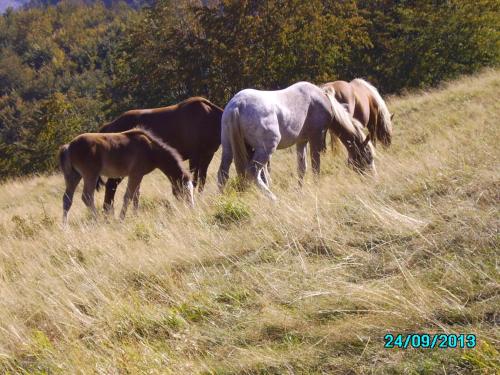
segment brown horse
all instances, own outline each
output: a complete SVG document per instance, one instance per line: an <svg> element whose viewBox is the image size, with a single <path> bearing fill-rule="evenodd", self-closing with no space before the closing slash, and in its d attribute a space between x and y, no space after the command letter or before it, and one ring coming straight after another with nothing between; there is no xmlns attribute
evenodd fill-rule
<svg viewBox="0 0 500 375"><path fill-rule="evenodd" d="M386 147L390 146L392 138L392 117L385 102L379 94L377 89L366 81L358 78L350 82L342 81L336 81L324 84L322 88L335 91L335 99L345 106L351 116L360 122L364 127L368 128L371 140L375 146L377 139ZM332 148L339 141L331 131Z"/></svg>
<svg viewBox="0 0 500 375"><path fill-rule="evenodd" d="M151 133L142 129L134 129L121 133L110 133L106 134L94 133L87 133L76 137L68 144L64 145L60 148L59 155L60 166L65 178L66 188L63 198L63 224L67 224L67 216L72 203L74 192L82 177L84 181L82 199L86 206L90 208L95 217L97 213L94 201L94 193L99 176L105 176L113 178L122 178L128 176L128 184L120 217L124 219L130 199L133 199L134 209L137 210L140 184L143 176L158 168L168 177L172 184L172 191L176 198L184 197L194 206L193 193L193 186L190 173L183 167L181 158L177 151L163 142Z"/></svg>
<svg viewBox="0 0 500 375"><path fill-rule="evenodd" d="M117 118L100 129L100 133L119 132L127 131L139 124L144 128L150 131L179 152L183 160L189 159L189 166L193 176L194 187L199 185L199 191L202 191L206 180L207 170L214 154L218 149L220 145L222 109L204 98L200 97L192 97L178 104L154 109L143 109L127 111ZM107 212L112 209L114 197L120 179L107 179L104 207Z"/></svg>

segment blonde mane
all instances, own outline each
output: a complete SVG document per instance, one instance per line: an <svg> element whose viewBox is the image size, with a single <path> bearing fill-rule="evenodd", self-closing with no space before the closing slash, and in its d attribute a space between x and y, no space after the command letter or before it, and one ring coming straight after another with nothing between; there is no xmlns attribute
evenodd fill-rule
<svg viewBox="0 0 500 375"><path fill-rule="evenodd" d="M344 124L351 132L357 136L360 142L364 141L365 137L362 124L351 116L345 107L338 102L335 97L336 92L334 88L330 86L323 88L324 92L331 101L334 118L338 121Z"/></svg>
<svg viewBox="0 0 500 375"><path fill-rule="evenodd" d="M390 137L392 134L392 128L391 115L385 102L375 87L365 80L360 78L357 78L352 81L358 83L366 87L372 95L377 105L380 115L382 121L382 125Z"/></svg>

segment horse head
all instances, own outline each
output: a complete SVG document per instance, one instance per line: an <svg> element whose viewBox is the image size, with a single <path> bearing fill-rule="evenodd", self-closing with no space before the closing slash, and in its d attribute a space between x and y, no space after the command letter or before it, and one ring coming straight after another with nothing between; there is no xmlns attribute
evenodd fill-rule
<svg viewBox="0 0 500 375"><path fill-rule="evenodd" d="M347 141L348 159L348 165L352 167L355 170L363 174L367 172L367 171L376 176L376 171L374 162L375 150L371 141L370 134L364 140L361 138L357 138L353 141Z"/></svg>
<svg viewBox="0 0 500 375"><path fill-rule="evenodd" d="M191 207L194 207L194 188L191 176L189 173L183 173L182 177L181 177L180 181L172 181L172 193L177 199L186 201Z"/></svg>

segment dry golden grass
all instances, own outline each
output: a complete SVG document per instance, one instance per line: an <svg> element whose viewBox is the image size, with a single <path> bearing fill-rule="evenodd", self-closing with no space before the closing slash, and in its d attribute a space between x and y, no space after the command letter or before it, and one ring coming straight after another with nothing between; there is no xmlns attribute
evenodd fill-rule
<svg viewBox="0 0 500 375"><path fill-rule="evenodd" d="M197 201L197 208L190 211L172 199L167 179L156 173L144 179L139 215L129 215L125 221L92 221L80 199L75 199L67 231L60 228L63 182L61 174L13 180L0 186L0 373L139 373L272 374L291 373L318 374L341 373L494 373L499 371L499 293L498 250L499 158L500 72L492 70L445 85L442 89L389 99L389 107L396 113L394 147L378 152L379 179L371 182L347 169L344 158L324 156L320 183L314 185L310 173L303 189L296 188L294 150L279 151L273 159L273 189L280 199L275 205L256 192L217 194L214 178L219 160L212 163L207 191ZM383 349L383 337L387 332L476 333L480 343L475 350L418 350ZM102 204L102 192L96 199ZM123 185L117 196L121 200Z"/></svg>

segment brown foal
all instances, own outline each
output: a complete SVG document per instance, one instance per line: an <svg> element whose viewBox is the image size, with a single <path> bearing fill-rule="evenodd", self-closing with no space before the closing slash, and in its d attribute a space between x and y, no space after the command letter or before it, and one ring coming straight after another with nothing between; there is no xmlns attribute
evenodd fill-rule
<svg viewBox="0 0 500 375"><path fill-rule="evenodd" d="M59 153L60 166L65 178L66 188L63 198L63 224L67 223L68 212L72 204L74 192L82 177L84 181L82 200L95 216L97 215L94 199L94 193L98 179L102 176L113 178L123 178L128 176L128 183L120 216L122 220L125 216L130 199L132 199L135 211L138 206L140 184L143 176L158 168L171 180L173 194L178 199L182 197L194 205L192 180L190 173L182 166L180 154L146 129L134 129L121 133L88 133L77 136L68 144L61 146Z"/></svg>

